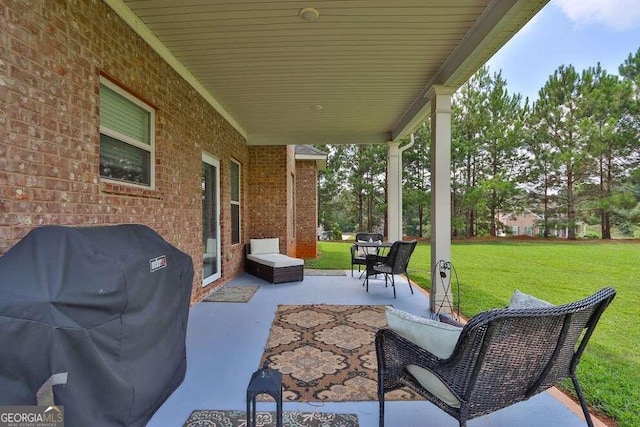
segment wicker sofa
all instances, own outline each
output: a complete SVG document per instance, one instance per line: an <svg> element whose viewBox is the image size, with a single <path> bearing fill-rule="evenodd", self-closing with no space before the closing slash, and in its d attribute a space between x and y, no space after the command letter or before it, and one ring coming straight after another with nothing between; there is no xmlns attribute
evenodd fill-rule
<svg viewBox="0 0 640 427"><path fill-rule="evenodd" d="M302 281L304 272L304 260L279 253L279 238L267 238L265 239L251 239L249 244L245 245L245 269L249 273L272 283L279 283L297 281Z"/></svg>

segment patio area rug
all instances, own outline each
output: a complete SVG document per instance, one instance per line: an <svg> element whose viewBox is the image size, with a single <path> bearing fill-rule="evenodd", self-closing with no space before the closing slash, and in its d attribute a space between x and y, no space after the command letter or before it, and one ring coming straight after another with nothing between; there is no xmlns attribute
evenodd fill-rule
<svg viewBox="0 0 640 427"><path fill-rule="evenodd" d="M346 274L345 270L340 270L320 269L305 269L304 274L304 275L309 276L346 276Z"/></svg>
<svg viewBox="0 0 640 427"><path fill-rule="evenodd" d="M283 427L359 427L357 415L353 414L344 414L309 412L283 411ZM245 411L235 410L194 410L183 426L184 427L247 427ZM256 414L256 427L275 427L275 412L270 412L258 411Z"/></svg>
<svg viewBox="0 0 640 427"><path fill-rule="evenodd" d="M376 330L387 325L383 306L359 305L280 305L277 310L268 341L260 362L261 367L266 359L271 367L283 373L284 401L356 401L377 400L377 365L374 342ZM406 400L421 399L418 395L407 389L400 389L386 395L386 400ZM268 395L260 395L262 400L272 400Z"/></svg>
<svg viewBox="0 0 640 427"><path fill-rule="evenodd" d="M260 286L224 286L205 297L204 301L211 302L225 302L246 303L251 299L259 287Z"/></svg>

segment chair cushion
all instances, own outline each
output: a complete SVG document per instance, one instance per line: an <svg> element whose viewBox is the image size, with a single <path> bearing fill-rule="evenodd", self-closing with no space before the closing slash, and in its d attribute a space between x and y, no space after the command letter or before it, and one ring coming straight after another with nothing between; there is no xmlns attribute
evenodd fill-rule
<svg viewBox="0 0 640 427"><path fill-rule="evenodd" d="M368 252L368 248L366 247L356 246L356 257L364 259L366 256ZM359 240L356 242L360 243L364 243L366 241Z"/></svg>
<svg viewBox="0 0 640 427"><path fill-rule="evenodd" d="M378 254L380 248L376 247L369 247L363 246L365 247L357 246L356 244L356 257L360 258L365 259L368 254ZM357 243L373 243L380 244L383 242L380 240L373 241L372 239L367 240L357 240Z"/></svg>
<svg viewBox="0 0 640 427"><path fill-rule="evenodd" d="M391 274L393 270L391 266L383 265L384 264L380 265L374 265L373 268L374 271L384 273Z"/></svg>
<svg viewBox="0 0 640 427"><path fill-rule="evenodd" d="M516 289L512 295L509 303L508 308L513 309L540 308L549 307L553 307L554 305L546 301L540 299L528 294L522 292Z"/></svg>
<svg viewBox="0 0 640 427"><path fill-rule="evenodd" d="M386 307L386 317L389 328L404 338L423 348L438 357L444 359L448 358L453 352L462 328L415 315L390 307ZM408 365L407 370L425 389L452 407L460 407L460 402L442 382L432 373L428 370L414 365Z"/></svg>
<svg viewBox="0 0 640 427"><path fill-rule="evenodd" d="M274 253L279 253L279 238L265 238L263 239L250 239L250 246L251 254L255 255L259 254Z"/></svg>

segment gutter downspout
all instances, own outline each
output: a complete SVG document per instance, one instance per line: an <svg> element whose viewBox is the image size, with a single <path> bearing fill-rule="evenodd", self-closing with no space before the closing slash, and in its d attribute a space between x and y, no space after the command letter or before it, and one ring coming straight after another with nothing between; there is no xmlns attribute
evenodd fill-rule
<svg viewBox="0 0 640 427"><path fill-rule="evenodd" d="M415 144L415 140L413 132L410 137L410 141L407 145L400 147L399 142L391 141L388 144L388 160L389 158L388 173L389 180L388 185L388 213L389 227L387 239L390 241L402 240L403 235L402 224L402 153Z"/></svg>

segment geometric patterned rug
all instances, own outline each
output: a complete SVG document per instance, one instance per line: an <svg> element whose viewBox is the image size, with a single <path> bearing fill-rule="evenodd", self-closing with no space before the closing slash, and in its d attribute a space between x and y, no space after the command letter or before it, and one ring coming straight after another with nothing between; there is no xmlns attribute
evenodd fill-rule
<svg viewBox="0 0 640 427"><path fill-rule="evenodd" d="M375 350L375 334L378 329L387 326L383 305L280 305L277 310L268 341L260 362L261 367L266 359L271 368L279 370L283 374L284 400L309 402L326 401L354 401L377 400L377 364ZM404 388L384 395L386 400L408 400L421 399L416 393ZM261 395L260 400L272 400L266 395Z"/></svg>
<svg viewBox="0 0 640 427"><path fill-rule="evenodd" d="M341 414L310 412L283 411L283 427L359 427L357 415L353 414ZM246 412L238 410L197 410L193 412L182 427L247 427ZM258 411L256 414L256 427L276 427L275 412Z"/></svg>
<svg viewBox="0 0 640 427"><path fill-rule="evenodd" d="M217 290L205 297L204 301L211 302L240 302L244 303L249 301L260 286L224 286L218 290Z"/></svg>

